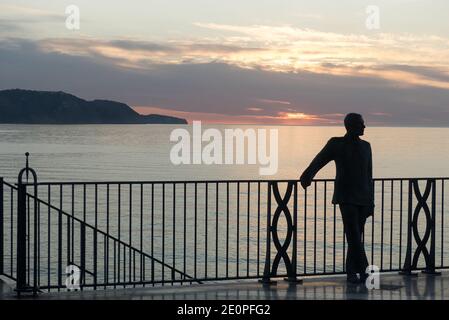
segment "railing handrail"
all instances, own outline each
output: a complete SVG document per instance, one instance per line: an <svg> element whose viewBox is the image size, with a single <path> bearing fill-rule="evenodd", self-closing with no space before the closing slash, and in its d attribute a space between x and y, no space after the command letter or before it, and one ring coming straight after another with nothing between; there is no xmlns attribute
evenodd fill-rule
<svg viewBox="0 0 449 320"><path fill-rule="evenodd" d="M131 184L170 184L212 183L210 184L219 183L269 183L278 182L283 183L296 182L300 182L300 179L217 179L211 180L205 179L203 180L147 180L133 180L125 181L127 180L113 181L48 181L33 183L23 183L23 185L31 186L38 185L78 185L113 184L118 184L122 185ZM373 181L392 181L429 180L449 180L449 177L394 177L392 178L373 178ZM317 179L313 179L312 182L332 182L336 180L333 178L321 178Z"/></svg>
<svg viewBox="0 0 449 320"><path fill-rule="evenodd" d="M18 189L16 185L12 184L9 183L4 180L3 179L3 184L17 191Z"/></svg>

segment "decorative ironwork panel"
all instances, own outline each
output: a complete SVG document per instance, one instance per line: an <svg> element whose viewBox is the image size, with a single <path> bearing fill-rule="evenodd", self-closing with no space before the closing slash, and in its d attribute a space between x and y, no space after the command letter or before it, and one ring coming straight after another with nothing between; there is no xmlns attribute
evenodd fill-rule
<svg viewBox="0 0 449 320"><path fill-rule="evenodd" d="M412 271L418 269L418 261L421 255L425 258L425 270L422 272L433 274L438 274L435 270L435 217L436 195L436 183L435 179L427 179L424 192L421 192L418 179L411 179L409 183L408 216L407 245L406 257L403 269L403 274L412 274ZM425 231L421 235L418 228L419 219L424 213L425 221ZM413 209L413 198L417 201ZM415 250L412 249L413 241L416 246Z"/></svg>
<svg viewBox="0 0 449 320"><path fill-rule="evenodd" d="M286 280L294 282L298 281L296 278L296 270L297 260L296 262L297 250L296 246L297 238L297 182L291 181L287 183L287 187L284 194L281 195L278 182L270 182L268 188L268 201L267 224L268 228L267 235L267 251L263 281L268 283L271 277L275 277L282 258L286 268L288 278ZM285 220L287 229L285 237L282 242L279 235L279 230L278 225L282 215ZM271 244L271 238L276 251L273 261L271 263L271 254L270 250ZM271 218L271 204L272 196L273 196L277 206ZM293 197L293 215L288 206ZM288 252L291 245L291 257Z"/></svg>

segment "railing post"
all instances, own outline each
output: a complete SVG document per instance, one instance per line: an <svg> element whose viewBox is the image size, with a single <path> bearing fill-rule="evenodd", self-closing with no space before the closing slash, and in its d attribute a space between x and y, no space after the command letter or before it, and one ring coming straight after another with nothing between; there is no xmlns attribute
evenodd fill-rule
<svg viewBox="0 0 449 320"><path fill-rule="evenodd" d="M436 179L426 179L426 187L422 194L419 187L418 179L410 179L409 183L408 200L408 214L406 259L401 274L408 275L417 275L411 272L417 269L418 261L420 254L424 256L426 266L423 272L436 275L441 274L435 271L435 235L436 229L435 225L436 211ZM418 231L419 217L423 210L426 220L426 229L422 238ZM413 210L413 202L412 204L413 195L417 200L416 206ZM412 253L412 243L413 239L416 244L416 249ZM430 195L431 209L427 203ZM427 247L427 244L430 239L430 248Z"/></svg>
<svg viewBox="0 0 449 320"><path fill-rule="evenodd" d="M264 284L276 284L276 282L270 279L271 275L271 234L272 230L271 219L271 189L272 187L271 182L268 182L268 186L267 184L268 189L267 206L267 223L266 246L266 256L264 269L263 278L258 281Z"/></svg>
<svg viewBox="0 0 449 320"><path fill-rule="evenodd" d="M29 167L29 152L25 153L26 159L26 166L19 173L17 186L17 221L16 262L16 270L17 274L16 278L16 291L19 297L21 293L30 292L36 293L36 259L39 259L36 255L36 250L34 250L34 281L32 289L27 282L27 257L27 223L32 223L27 220L27 184L23 183L23 174L26 174L27 183L28 183L29 172L32 174L34 182L34 196L37 196L37 176L34 170ZM36 240L36 213L35 211L34 231ZM35 208L37 202L35 198ZM36 249L36 241L34 245Z"/></svg>
<svg viewBox="0 0 449 320"><path fill-rule="evenodd" d="M27 259L26 254L27 254L26 239L26 229L27 223L26 214L27 210L26 203L26 186L19 181L18 186L17 211L17 242L16 240L17 248L17 256L16 260L17 268L17 272L16 291L19 296L21 292L27 291L27 287L26 270L27 266L26 263Z"/></svg>
<svg viewBox="0 0 449 320"><path fill-rule="evenodd" d="M83 223L80 227L80 250L81 270L81 275L80 282L81 286L80 287L82 291L82 286L84 285L86 277L86 234L85 221L83 221Z"/></svg>
<svg viewBox="0 0 449 320"><path fill-rule="evenodd" d="M293 186L293 214L292 237L292 255L291 272L285 280L292 283L302 283L302 280L297 278L297 235L298 229L297 224L298 200L297 202L298 194L298 182L296 181Z"/></svg>
<svg viewBox="0 0 449 320"><path fill-rule="evenodd" d="M274 283L269 279L276 276L278 267L281 259L284 261L287 272L287 276L284 280L290 282L301 283L302 281L297 278L296 268L297 266L297 217L297 181L293 182L289 181L283 197L280 193L278 182L268 182L267 217L267 243L265 267L263 276L262 283ZM282 212L287 222L287 233L283 243L280 242L278 231L278 224ZM271 201L272 191L274 196L277 206L272 219L271 214ZM277 250L272 264L271 261L271 241ZM293 202L293 218L288 207L292 194L294 198ZM290 258L287 251L292 244L292 258Z"/></svg>
<svg viewBox="0 0 449 320"><path fill-rule="evenodd" d="M403 269L400 273L400 274L405 275L417 275L413 273L412 273L411 269L412 241L412 180L409 180L408 193L408 203L407 226L407 238L406 255L404 263Z"/></svg>
<svg viewBox="0 0 449 320"><path fill-rule="evenodd" d="M4 197L4 192L3 177L0 177L0 275L4 274Z"/></svg>
<svg viewBox="0 0 449 320"><path fill-rule="evenodd" d="M431 218L428 222L431 232L430 239L429 260L426 264L426 269L421 272L434 275L440 275L441 273L436 271L435 268L436 263L435 262L435 252L436 224L435 222L436 218L436 180L432 178L431 183L432 187L431 202Z"/></svg>

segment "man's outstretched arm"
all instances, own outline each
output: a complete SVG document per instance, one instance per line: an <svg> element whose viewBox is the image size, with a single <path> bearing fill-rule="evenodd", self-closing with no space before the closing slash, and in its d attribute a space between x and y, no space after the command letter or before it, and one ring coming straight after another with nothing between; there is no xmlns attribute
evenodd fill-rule
<svg viewBox="0 0 449 320"><path fill-rule="evenodd" d="M310 164L302 174L300 178L301 184L305 189L310 185L312 180L319 170L325 166L328 163L334 159L334 141L332 137L320 152L315 157Z"/></svg>

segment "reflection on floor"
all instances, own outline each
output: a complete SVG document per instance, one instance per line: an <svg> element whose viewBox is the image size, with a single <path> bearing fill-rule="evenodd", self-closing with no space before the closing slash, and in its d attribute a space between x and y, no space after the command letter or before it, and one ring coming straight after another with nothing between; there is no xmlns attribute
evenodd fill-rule
<svg viewBox="0 0 449 320"><path fill-rule="evenodd" d="M217 299L247 299L251 300L286 299L330 299L334 300L349 299L374 299L378 300L427 299L437 300L444 299L449 299L449 271L437 276L420 273L416 277L404 276L394 273L380 275L380 289L368 290L365 285L359 285L347 284L344 276L335 276L304 279L303 284L290 284L279 278L276 285L263 285L254 280L249 282L229 283L214 283L177 287L169 286L153 288L149 287L144 288L88 291L77 292L41 293L36 299L142 299L159 300L186 299L190 300ZM14 293L10 287L0 281L0 297L4 299L15 299Z"/></svg>

